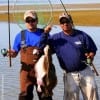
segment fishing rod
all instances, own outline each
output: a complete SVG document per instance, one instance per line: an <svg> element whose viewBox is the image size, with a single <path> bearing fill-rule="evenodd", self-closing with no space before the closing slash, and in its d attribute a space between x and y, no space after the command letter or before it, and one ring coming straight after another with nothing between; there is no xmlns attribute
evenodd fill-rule
<svg viewBox="0 0 100 100"><path fill-rule="evenodd" d="M97 77L98 75L99 77L99 74L95 66L90 58L86 58L88 59L84 62L88 65L91 66Z"/></svg>
<svg viewBox="0 0 100 100"><path fill-rule="evenodd" d="M8 0L8 33L9 33L9 50L11 50L11 42L10 41L12 40L10 39L10 9L9 9L9 0ZM9 54L9 65L10 65L10 68L12 66L12 63L11 63L11 55ZM10 52L9 52L10 53Z"/></svg>
<svg viewBox="0 0 100 100"><path fill-rule="evenodd" d="M96 75L99 76L99 74L97 70L96 69L95 65L92 63L91 62L91 66L92 66L94 70Z"/></svg>
<svg viewBox="0 0 100 100"><path fill-rule="evenodd" d="M51 8L51 13L50 18L47 24L46 25L46 26L50 24L52 20L53 16L52 11L53 13L53 7L51 1L52 0L48 0L49 3Z"/></svg>
<svg viewBox="0 0 100 100"><path fill-rule="evenodd" d="M66 9L64 3L63 4L62 0L60 0L61 3L64 9L64 10L68 16L74 28L74 26L73 21L71 16Z"/></svg>
<svg viewBox="0 0 100 100"><path fill-rule="evenodd" d="M67 15L69 15L67 10L66 10L65 6L62 1L63 0L60 0L61 3Z"/></svg>
<svg viewBox="0 0 100 100"><path fill-rule="evenodd" d="M97 71L95 66L91 60L90 58L87 58L86 64L87 63L90 67L91 65L96 75L96 76L100 76L99 75L98 71Z"/></svg>
<svg viewBox="0 0 100 100"><path fill-rule="evenodd" d="M53 28L57 28L57 27L52 25L53 13L53 6L51 2L51 0L48 0L51 10L50 18L48 22L45 26L45 27L49 25L50 25L51 22L51 26L55 27Z"/></svg>

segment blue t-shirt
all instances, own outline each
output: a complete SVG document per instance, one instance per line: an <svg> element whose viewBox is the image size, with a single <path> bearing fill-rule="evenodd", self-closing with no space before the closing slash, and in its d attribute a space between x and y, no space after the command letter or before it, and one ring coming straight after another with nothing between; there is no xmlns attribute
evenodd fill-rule
<svg viewBox="0 0 100 100"><path fill-rule="evenodd" d="M25 34L25 45L28 46L35 46L39 47L41 45L39 44L40 42L41 37L40 39L42 32L43 34L43 30L38 28L36 32L31 32L28 30L24 30ZM21 48L21 32L16 35L13 47L13 50L16 50L14 51L19 52Z"/></svg>
<svg viewBox="0 0 100 100"><path fill-rule="evenodd" d="M73 35L65 35L63 32L63 31L53 35L52 37L51 35L48 41L49 45L51 45L51 47L56 54L60 63L61 67L69 72L76 71L78 71L82 69L86 66L84 63L85 58L86 60L85 53L88 52L92 52L96 53L97 48L95 44L91 38L91 37L87 35L87 34L82 31L77 30L75 29L72 34Z"/></svg>

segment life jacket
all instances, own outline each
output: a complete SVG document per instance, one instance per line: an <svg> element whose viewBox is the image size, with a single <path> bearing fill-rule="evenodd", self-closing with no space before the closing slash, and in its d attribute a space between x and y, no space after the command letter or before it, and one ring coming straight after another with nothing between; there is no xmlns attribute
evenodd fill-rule
<svg viewBox="0 0 100 100"><path fill-rule="evenodd" d="M42 49L41 51L38 47L31 46L33 47L29 46L31 47L27 47L25 41L26 43L25 39L26 41L25 36L25 30L22 30L21 33L21 49L20 53L21 57L21 63L24 63L28 65L34 65L40 57L42 53Z"/></svg>

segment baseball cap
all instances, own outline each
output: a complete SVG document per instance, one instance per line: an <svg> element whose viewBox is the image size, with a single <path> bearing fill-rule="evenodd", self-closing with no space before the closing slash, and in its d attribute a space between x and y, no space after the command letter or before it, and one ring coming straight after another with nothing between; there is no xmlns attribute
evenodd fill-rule
<svg viewBox="0 0 100 100"><path fill-rule="evenodd" d="M67 23L73 23L73 21L71 15L70 15L66 13L62 13L59 17L59 22L62 23L66 22Z"/></svg>
<svg viewBox="0 0 100 100"><path fill-rule="evenodd" d="M65 13L63 13L59 16L59 20L61 20L63 18L69 19L70 21L69 15Z"/></svg>
<svg viewBox="0 0 100 100"><path fill-rule="evenodd" d="M34 19L37 19L38 17L36 12L32 10L29 10L25 12L24 15L24 19L25 21L27 17L30 17Z"/></svg>

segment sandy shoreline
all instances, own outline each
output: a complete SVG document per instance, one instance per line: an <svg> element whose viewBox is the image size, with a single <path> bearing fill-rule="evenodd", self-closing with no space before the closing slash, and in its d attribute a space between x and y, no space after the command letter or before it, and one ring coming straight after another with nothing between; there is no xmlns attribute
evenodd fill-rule
<svg viewBox="0 0 100 100"><path fill-rule="evenodd" d="M96 26L100 26L100 4L73 4L75 5L71 4L67 4L65 5L67 9L67 10L69 13L70 14L71 14L74 21L75 25L85 25L89 26L87 25ZM38 10L38 11L42 9L44 11L43 13L45 12L44 16L45 16L49 17L48 15L50 12L48 12L48 10L50 11L51 7L49 4L49 6L47 5L38 5L38 6L36 5L32 6L34 5L29 6L29 5L24 6L20 5L21 6L10 6L10 18L12 22L15 22L15 20L13 16L13 13L12 12L18 11L16 12L20 12L22 13L18 13L15 15L18 16L17 14L20 14L22 17L19 19L23 20L23 16L23 12L29 9L33 9ZM59 24L58 21L58 17L60 13L64 12L64 10L61 4L55 4L57 5L52 5L53 7L53 13L52 11L53 18L53 24ZM8 7L6 6L0 6L0 21L5 21L9 20L7 18L7 11ZM47 17L43 18L45 19Z"/></svg>

